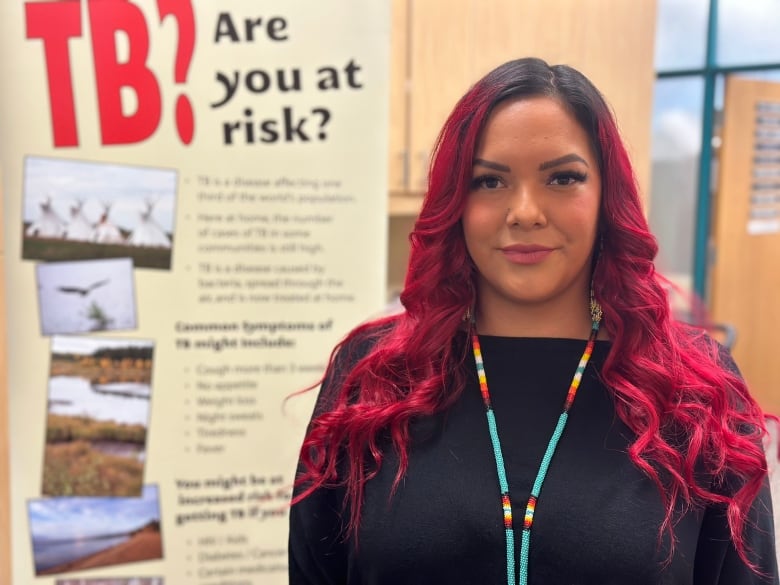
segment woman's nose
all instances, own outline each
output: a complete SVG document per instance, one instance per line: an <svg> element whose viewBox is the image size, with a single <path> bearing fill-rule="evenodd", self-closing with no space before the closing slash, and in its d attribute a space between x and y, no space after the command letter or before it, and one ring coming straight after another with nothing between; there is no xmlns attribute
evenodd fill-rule
<svg viewBox="0 0 780 585"><path fill-rule="evenodd" d="M538 227L544 226L547 222L542 203L541 198L534 188L526 186L519 186L508 200L508 207L506 213L506 221L508 225L520 227L524 229L532 229Z"/></svg>

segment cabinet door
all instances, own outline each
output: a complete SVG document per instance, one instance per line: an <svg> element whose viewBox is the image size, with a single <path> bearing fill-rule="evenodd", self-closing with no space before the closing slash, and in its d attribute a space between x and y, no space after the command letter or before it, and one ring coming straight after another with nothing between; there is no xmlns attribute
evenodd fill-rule
<svg viewBox="0 0 780 585"><path fill-rule="evenodd" d="M542 58L551 65L568 64L583 72L602 92L613 109L634 162L636 174L643 192L648 193L650 169L650 124L654 76L653 59L657 0L589 0L585 3L580 0L486 0L474 14L474 79L480 77L499 64L512 59L531 56Z"/></svg>
<svg viewBox="0 0 780 585"><path fill-rule="evenodd" d="M391 9L392 13L390 67L389 156L388 165L389 187L390 194L407 190L408 176L408 115L407 111L409 96L408 68L409 46L409 37L408 33L410 0L392 0Z"/></svg>
<svg viewBox="0 0 780 585"><path fill-rule="evenodd" d="M649 183L649 156L651 101L654 81L653 55L656 9L656 0L588 0L586 9L582 0L412 0L410 7L410 52L411 97L409 109L410 190L423 191L426 185L428 160L438 131L459 97L480 77L503 62L520 57L537 56L552 64L564 63L576 67L588 76L605 95L616 113L622 131L635 162L637 177L645 194Z"/></svg>
<svg viewBox="0 0 780 585"><path fill-rule="evenodd" d="M409 109L409 189L414 192L420 192L426 189L429 162L432 148L438 133L457 100L475 80L471 63L474 55L472 15L476 2L472 0L412 0L410 7L410 87L412 96Z"/></svg>
<svg viewBox="0 0 780 585"><path fill-rule="evenodd" d="M780 414L780 371L777 367L777 336L780 329L780 195L780 83L745 79L732 76L727 80L719 177L713 233L716 253L711 282L711 306L714 320L735 326L737 334L733 354L753 394L766 411Z"/></svg>

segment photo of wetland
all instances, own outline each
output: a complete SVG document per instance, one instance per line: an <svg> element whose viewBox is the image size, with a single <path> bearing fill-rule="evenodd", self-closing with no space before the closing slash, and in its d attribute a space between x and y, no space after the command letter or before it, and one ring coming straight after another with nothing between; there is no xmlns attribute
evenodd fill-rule
<svg viewBox="0 0 780 585"><path fill-rule="evenodd" d="M49 496L109 496L138 497L142 492L151 396L151 381L153 361L153 343L147 340L54 336L52 340L46 428L46 436L41 494Z"/></svg>

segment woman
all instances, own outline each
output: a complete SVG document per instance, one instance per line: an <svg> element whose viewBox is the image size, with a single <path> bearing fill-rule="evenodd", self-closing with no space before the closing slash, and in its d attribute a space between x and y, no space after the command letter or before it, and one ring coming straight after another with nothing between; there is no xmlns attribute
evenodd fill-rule
<svg viewBox="0 0 780 585"><path fill-rule="evenodd" d="M657 246L645 222L631 167L610 110L596 88L575 69L525 58L502 65L482 79L460 100L441 131L432 165L428 192L411 238L412 249L402 301L406 312L356 328L336 350L303 445L290 522L290 584L654 584L778 584L770 501L761 441L765 432L759 407L751 398L732 361L706 336L673 320L661 278L653 267Z"/></svg>

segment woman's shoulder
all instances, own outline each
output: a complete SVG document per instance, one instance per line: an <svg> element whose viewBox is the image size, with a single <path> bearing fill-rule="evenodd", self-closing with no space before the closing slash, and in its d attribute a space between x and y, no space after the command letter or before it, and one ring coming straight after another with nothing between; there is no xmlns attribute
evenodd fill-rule
<svg viewBox="0 0 780 585"><path fill-rule="evenodd" d="M693 325L683 322L676 322L676 330L683 342L682 347L691 353L696 352L696 359L709 358L713 365L721 368L731 374L741 378L741 373L728 347L715 336L712 329Z"/></svg>
<svg viewBox="0 0 780 585"><path fill-rule="evenodd" d="M687 330L692 345L698 353L689 360L690 369L697 368L709 389L707 394L703 396L711 407L718 403L720 409L719 421L728 420L728 426L730 430L759 445L764 434L766 418L765 414L753 395L736 362L729 349L705 329L688 326Z"/></svg>

